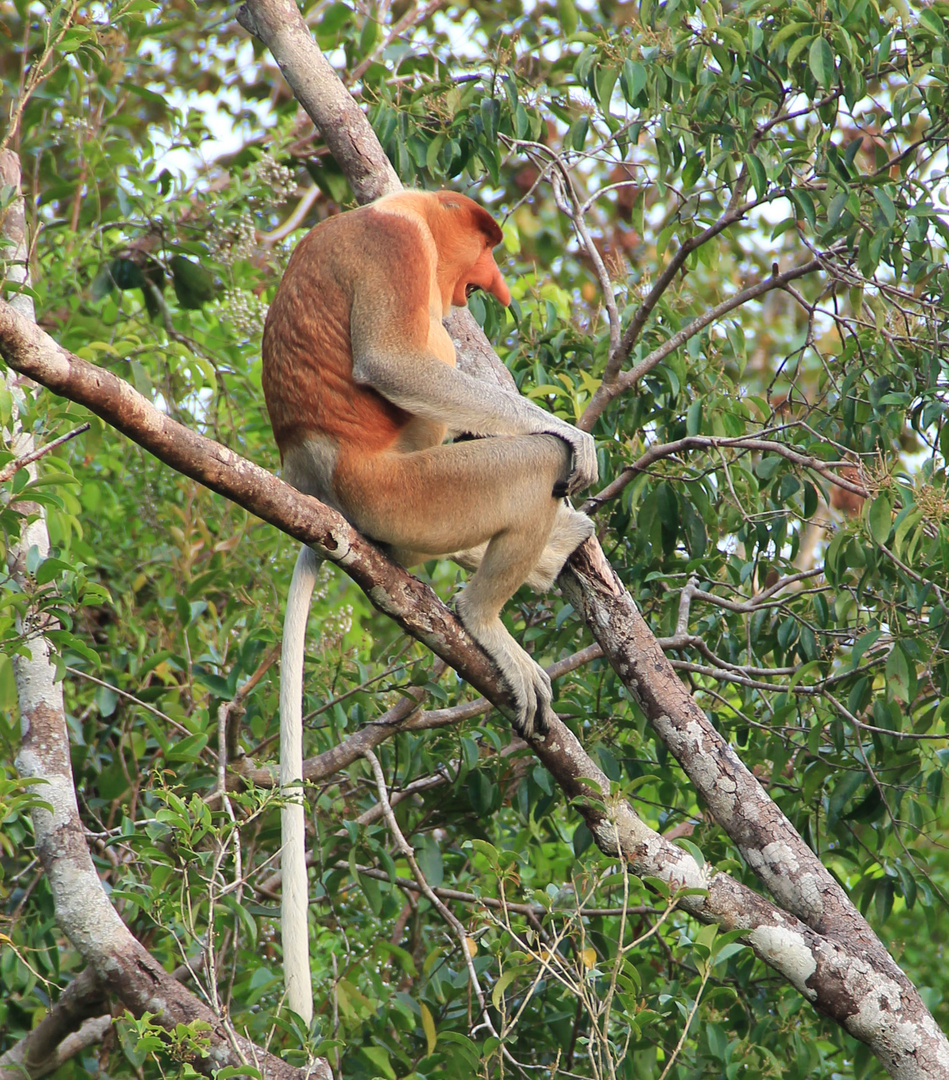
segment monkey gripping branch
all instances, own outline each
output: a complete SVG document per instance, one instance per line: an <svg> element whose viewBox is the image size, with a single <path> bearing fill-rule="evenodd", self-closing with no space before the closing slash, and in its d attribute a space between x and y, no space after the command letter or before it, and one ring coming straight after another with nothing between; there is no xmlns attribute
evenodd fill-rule
<svg viewBox="0 0 949 1080"><path fill-rule="evenodd" d="M629 803L609 797L609 783L565 726L554 719L546 736L530 743L567 795L575 799L601 849L624 860L634 871L702 892L683 896L680 905L701 920L744 931L744 940L813 1004L871 1047L895 1077L936 1076L949 1071L949 1048L913 988L843 892L688 696L593 539L576 554L561 582L610 661L710 808L776 900L772 904L723 873L713 873L644 825ZM510 716L512 705L491 664L436 596L365 542L336 512L295 491L232 452L172 422L120 379L64 351L6 302L0 303L0 351L11 367L55 392L81 403L174 468L208 485L337 563L364 588L377 607L434 650ZM319 53L291 4L248 4L244 18L274 53L293 87L323 132L358 130L361 145L372 144L361 114L349 98L343 116L319 112L324 88L328 101L336 91L313 82L301 87L294 82L295 63L317 72ZM347 172L345 151L336 155Z"/></svg>

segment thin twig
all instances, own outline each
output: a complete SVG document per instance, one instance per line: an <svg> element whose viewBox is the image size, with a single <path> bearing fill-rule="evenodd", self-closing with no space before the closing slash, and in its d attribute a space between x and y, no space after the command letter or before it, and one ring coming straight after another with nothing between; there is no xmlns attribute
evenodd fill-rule
<svg viewBox="0 0 949 1080"><path fill-rule="evenodd" d="M870 493L866 487L839 475L833 470L855 466L853 460L825 461L811 455L802 454L782 442L750 436L726 437L694 435L669 443L655 444L647 449L637 461L628 466L608 485L595 495L587 499L581 508L588 513L615 497L638 475L647 471L653 463L688 450L729 448L749 452L754 450L779 455L797 466L817 472L829 482L862 498L868 498Z"/></svg>
<svg viewBox="0 0 949 1080"><path fill-rule="evenodd" d="M383 815L390 833L401 855L406 859L413 876L422 892L448 925L456 938L468 972L469 980L477 998L482 1019L491 1034L498 1037L488 1010L487 1003L473 961L473 957L469 947L469 936L465 928L431 887L419 868L413 849L400 829L389 801L385 778L378 757L368 748L363 755L371 767L376 784L379 801L383 808Z"/></svg>
<svg viewBox="0 0 949 1080"><path fill-rule="evenodd" d="M67 442L88 430L91 425L87 422L65 434L25 455L14 459L0 470L0 484L12 478L18 470L28 466Z"/></svg>

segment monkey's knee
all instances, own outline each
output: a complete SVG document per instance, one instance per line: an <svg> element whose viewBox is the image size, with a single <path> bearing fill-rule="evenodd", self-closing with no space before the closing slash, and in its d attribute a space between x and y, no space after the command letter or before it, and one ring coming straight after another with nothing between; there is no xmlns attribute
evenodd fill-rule
<svg viewBox="0 0 949 1080"><path fill-rule="evenodd" d="M545 440L550 450L550 464L553 471L551 479L551 496L556 499L563 499L569 494L568 483L570 477L573 457L573 452L569 444L563 439L552 433L545 433L541 435L530 436L528 438Z"/></svg>

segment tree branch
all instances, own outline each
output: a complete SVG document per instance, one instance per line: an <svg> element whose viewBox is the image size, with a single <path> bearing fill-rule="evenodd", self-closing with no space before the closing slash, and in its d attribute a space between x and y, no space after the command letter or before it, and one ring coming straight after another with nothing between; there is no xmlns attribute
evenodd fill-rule
<svg viewBox="0 0 949 1080"><path fill-rule="evenodd" d="M102 1038L103 1020L106 1028L111 1027L112 1019L104 987L92 967L86 967L74 978L38 1024L30 1033L0 1057L0 1080L36 1080L52 1071L86 1046ZM81 1031L83 1036L74 1038ZM74 1036L71 1045L66 1044Z"/></svg>
<svg viewBox="0 0 949 1080"><path fill-rule="evenodd" d="M620 393L633 387L651 370L707 326L717 321L729 312L770 291L786 286L788 282L816 271L824 264L822 259L817 258L783 272L774 271L771 276L741 290L690 322L651 352L633 368L625 372L616 371L609 380L605 377L577 424L584 430L589 431L610 402ZM625 358L631 349L635 320L660 288L665 289L673 277L668 273L674 265L678 271L679 264L674 260L662 275L645 302L634 315L634 322L627 330L617 354ZM714 234L712 226L701 236L706 239L706 233ZM657 295L648 310L659 300ZM690 249L700 246L697 242Z"/></svg>
<svg viewBox="0 0 949 1080"><path fill-rule="evenodd" d="M728 448L749 451L757 450L778 455L798 466L818 473L831 483L862 498L869 498L869 492L865 487L837 474L834 469L853 466L853 461L828 461L800 453L789 446L776 440L742 436L734 438L696 435L682 438L673 442L652 445L632 464L624 468L619 475L597 494L588 498L582 508L588 512L615 498L636 476L647 471L653 463L687 450Z"/></svg>

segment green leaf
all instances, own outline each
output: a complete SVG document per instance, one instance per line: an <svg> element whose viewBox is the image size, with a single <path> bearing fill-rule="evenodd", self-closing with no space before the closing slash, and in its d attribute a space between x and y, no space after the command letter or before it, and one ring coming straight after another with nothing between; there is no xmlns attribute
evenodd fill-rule
<svg viewBox="0 0 949 1080"><path fill-rule="evenodd" d="M558 16L564 33L568 38L576 32L579 20L576 6L573 0L557 0L557 8Z"/></svg>
<svg viewBox="0 0 949 1080"><path fill-rule="evenodd" d="M171 744L168 749L167 756L169 761L198 761L208 745L208 737L204 734L194 734L185 737Z"/></svg>
<svg viewBox="0 0 949 1080"><path fill-rule="evenodd" d="M366 1056L372 1064L373 1068L387 1080L396 1080L397 1073L392 1064L390 1052L385 1047L378 1045L360 1047L360 1053Z"/></svg>
<svg viewBox="0 0 949 1080"><path fill-rule="evenodd" d="M808 62L812 73L820 86L828 88L834 84L836 73L833 50L828 41L821 36L816 38L811 45L808 55Z"/></svg>
<svg viewBox="0 0 949 1080"><path fill-rule="evenodd" d="M904 512L900 517L894 535L892 546L893 551L897 558L903 558L903 546L907 532L925 519L923 512L917 509L909 513Z"/></svg>
<svg viewBox="0 0 949 1080"><path fill-rule="evenodd" d="M604 113L609 113L615 85L621 70L619 66L610 64L598 68L596 78L597 99Z"/></svg>
<svg viewBox="0 0 949 1080"><path fill-rule="evenodd" d="M882 491L869 505L867 511L867 521L870 533L874 541L881 546L885 544L890 532L892 521L892 505L888 493Z"/></svg>
<svg viewBox="0 0 949 1080"><path fill-rule="evenodd" d="M500 116L500 103L496 98L486 98L481 99L480 111L486 137L493 142L497 137L498 124Z"/></svg>
<svg viewBox="0 0 949 1080"><path fill-rule="evenodd" d="M873 196L882 212L887 224L892 226L896 223L897 217L897 213L896 208L891 198L883 188L879 187L874 187L872 191Z"/></svg>
<svg viewBox="0 0 949 1080"><path fill-rule="evenodd" d="M437 1037L436 1029L434 1019L430 1010L426 1004L420 1001L419 1003L419 1009L422 1025L426 1040L426 1052L430 1057L434 1052L436 1047Z"/></svg>
<svg viewBox="0 0 949 1080"><path fill-rule="evenodd" d="M809 192L800 188L796 188L791 191L792 201L799 211L799 216L805 220L812 229L816 229L817 223L817 219L814 201Z"/></svg>
<svg viewBox="0 0 949 1080"><path fill-rule="evenodd" d="M793 21L785 25L774 34L769 36L767 40L769 53L775 54L786 41L802 39L807 31L812 31L815 25L812 20L807 21Z"/></svg>
<svg viewBox="0 0 949 1080"><path fill-rule="evenodd" d="M181 255L176 255L170 260L169 267L171 271L175 293L179 303L184 308L194 310L200 308L216 296L220 288L212 273L204 267Z"/></svg>
<svg viewBox="0 0 949 1080"><path fill-rule="evenodd" d="M702 176L704 163L701 155L695 155L688 160L682 172L682 185L684 189L688 189L694 186L697 180Z"/></svg>
<svg viewBox="0 0 949 1080"><path fill-rule="evenodd" d="M919 24L938 38L945 38L946 34L946 25L944 20L935 7L921 6L918 12L918 16Z"/></svg>
<svg viewBox="0 0 949 1080"><path fill-rule="evenodd" d="M877 629L861 636L854 645L851 656L851 667L855 669L859 666L865 652L880 638L882 631Z"/></svg>
<svg viewBox="0 0 949 1080"><path fill-rule="evenodd" d="M743 161L747 169L756 193L759 198L764 198L768 191L768 180L765 167L759 158L754 153L747 153L743 155Z"/></svg>
<svg viewBox="0 0 949 1080"><path fill-rule="evenodd" d="M638 97L645 89L647 82L647 75L645 67L639 63L628 59L624 62L620 78L621 89L625 99L631 105L636 105Z"/></svg>
<svg viewBox="0 0 949 1080"><path fill-rule="evenodd" d="M565 143L570 146L575 150L582 150L590 127L588 116L583 116L571 126L565 138Z"/></svg>
<svg viewBox="0 0 949 1080"><path fill-rule="evenodd" d="M426 833L422 839L422 842L416 853L417 862L425 878L433 888L439 887L444 881L444 869L441 851L437 839L430 833Z"/></svg>
<svg viewBox="0 0 949 1080"><path fill-rule="evenodd" d="M516 967L510 967L500 975L492 990L492 1003L496 1009L500 1008L501 1003L506 989L517 977L519 973Z"/></svg>
<svg viewBox="0 0 949 1080"><path fill-rule="evenodd" d="M910 661L901 645L896 643L889 654L885 667L888 695L893 698L908 704L914 699L916 690L916 679L915 668Z"/></svg>
<svg viewBox="0 0 949 1080"><path fill-rule="evenodd" d="M43 585L54 580L63 574L71 572L73 568L70 564L62 560L50 557L44 560L38 567L35 574L36 581L38 585Z"/></svg>
<svg viewBox="0 0 949 1080"><path fill-rule="evenodd" d="M846 189L837 192L831 199L828 206L827 215L828 224L833 228L837 225L848 201L849 193Z"/></svg>

